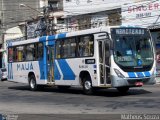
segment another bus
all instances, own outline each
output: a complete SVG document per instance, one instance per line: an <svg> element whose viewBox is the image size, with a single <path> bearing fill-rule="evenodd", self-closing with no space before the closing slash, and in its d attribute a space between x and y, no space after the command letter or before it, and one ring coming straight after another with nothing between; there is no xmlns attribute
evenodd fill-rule
<svg viewBox="0 0 160 120"><path fill-rule="evenodd" d="M121 92L127 92L130 87L139 87L145 84L155 84L156 70L155 53L154 46L149 30L145 28L121 27L102 27L98 28L90 29L67 33L58 34L50 36L45 36L38 38L21 41L9 42L8 45L8 80L18 82L25 83L29 84L31 90L35 90L41 85L45 85L49 84L57 86L60 88L68 88L72 86L82 86L85 94L89 94L93 93L94 88L117 88Z"/></svg>

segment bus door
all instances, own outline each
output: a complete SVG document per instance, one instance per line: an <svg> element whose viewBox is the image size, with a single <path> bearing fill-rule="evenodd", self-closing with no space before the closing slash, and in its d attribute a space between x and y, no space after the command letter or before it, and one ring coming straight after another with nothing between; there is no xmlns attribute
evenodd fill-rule
<svg viewBox="0 0 160 120"><path fill-rule="evenodd" d="M48 81L49 82L54 82L54 46L47 46L47 63L48 67L47 65L48 71L47 70L48 75L47 73Z"/></svg>
<svg viewBox="0 0 160 120"><path fill-rule="evenodd" d="M110 67L109 63L110 55L110 43L109 39L104 39L106 40L100 40L98 41L99 51L99 62L100 76L100 84L105 84L103 85L109 84L111 83L110 78Z"/></svg>

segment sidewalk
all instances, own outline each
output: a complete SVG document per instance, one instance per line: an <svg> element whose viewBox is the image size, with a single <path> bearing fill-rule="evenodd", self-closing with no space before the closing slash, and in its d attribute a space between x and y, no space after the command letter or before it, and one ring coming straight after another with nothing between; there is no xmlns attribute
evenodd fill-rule
<svg viewBox="0 0 160 120"><path fill-rule="evenodd" d="M156 77L156 84L160 84L160 77Z"/></svg>

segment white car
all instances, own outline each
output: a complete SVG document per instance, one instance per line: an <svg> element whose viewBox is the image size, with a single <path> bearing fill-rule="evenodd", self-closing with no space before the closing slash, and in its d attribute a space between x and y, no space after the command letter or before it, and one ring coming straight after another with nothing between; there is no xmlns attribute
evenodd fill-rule
<svg viewBox="0 0 160 120"><path fill-rule="evenodd" d="M0 68L0 80L7 80L7 72L6 68Z"/></svg>

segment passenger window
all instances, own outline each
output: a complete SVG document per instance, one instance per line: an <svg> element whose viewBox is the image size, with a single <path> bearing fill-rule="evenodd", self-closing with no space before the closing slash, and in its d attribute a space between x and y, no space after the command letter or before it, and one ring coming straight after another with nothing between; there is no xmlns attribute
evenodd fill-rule
<svg viewBox="0 0 160 120"><path fill-rule="evenodd" d="M13 48L9 48L8 51L8 57L9 55L8 60L9 62L13 62L13 54L14 56L13 52Z"/></svg>
<svg viewBox="0 0 160 120"><path fill-rule="evenodd" d="M61 58L60 52L61 44L60 46L60 41L56 41L56 58Z"/></svg>
<svg viewBox="0 0 160 120"><path fill-rule="evenodd" d="M76 55L76 45L75 38L69 38L65 40L65 44L63 45L65 45L64 50L64 57L68 57L69 58L77 56Z"/></svg>
<svg viewBox="0 0 160 120"><path fill-rule="evenodd" d="M20 62L25 60L25 51L24 53L25 49L24 51L24 46L17 46L16 49L17 58L16 59L17 62Z"/></svg>
<svg viewBox="0 0 160 120"><path fill-rule="evenodd" d="M79 55L80 57L89 56L93 56L93 51L94 53L93 46L93 37L91 36L83 36L79 38Z"/></svg>
<svg viewBox="0 0 160 120"><path fill-rule="evenodd" d="M38 43L37 48L37 60L42 60L43 58L43 43Z"/></svg>
<svg viewBox="0 0 160 120"><path fill-rule="evenodd" d="M76 42L75 38L71 38L73 39L70 39L70 45L69 49L70 47L70 51L69 54L70 52L69 57L76 57Z"/></svg>
<svg viewBox="0 0 160 120"><path fill-rule="evenodd" d="M34 44L30 44L26 46L26 60L28 61L35 60L35 45Z"/></svg>

